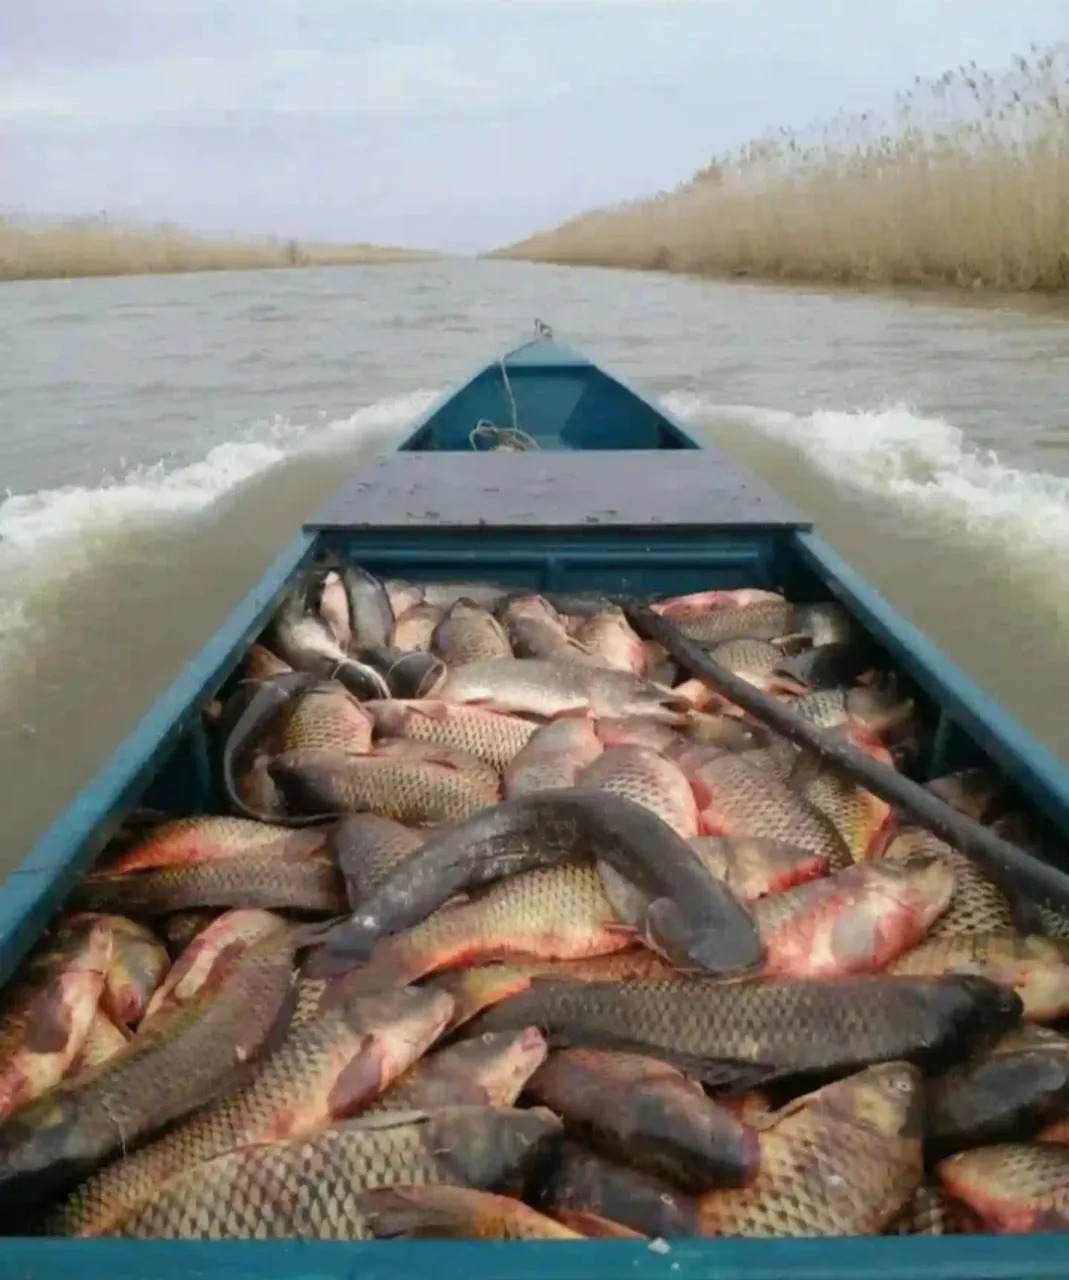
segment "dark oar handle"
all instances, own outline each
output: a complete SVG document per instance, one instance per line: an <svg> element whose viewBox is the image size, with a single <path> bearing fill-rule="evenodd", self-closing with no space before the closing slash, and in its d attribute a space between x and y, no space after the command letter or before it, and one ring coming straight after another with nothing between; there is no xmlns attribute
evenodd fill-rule
<svg viewBox="0 0 1069 1280"><path fill-rule="evenodd" d="M1069 876L998 836L995 832L951 807L937 795L804 719L788 707L723 667L675 626L640 601L621 601L630 625L642 638L657 642L684 671L706 683L763 724L828 763L976 862L978 866L1004 887L1062 911L1069 911Z"/></svg>

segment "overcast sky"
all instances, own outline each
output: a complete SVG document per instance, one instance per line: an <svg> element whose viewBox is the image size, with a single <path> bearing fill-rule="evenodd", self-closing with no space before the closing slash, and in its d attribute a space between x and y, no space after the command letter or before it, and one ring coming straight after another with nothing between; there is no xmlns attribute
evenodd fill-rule
<svg viewBox="0 0 1069 1280"><path fill-rule="evenodd" d="M4 0L0 5L0 206L64 213L94 211L176 220L199 227L399 243L467 251L506 242L588 207L673 185L722 150L778 125L802 126L842 109L882 108L917 75L933 75L970 59L997 67L1034 40L1044 44L1069 35L1068 0L553 0Z"/></svg>

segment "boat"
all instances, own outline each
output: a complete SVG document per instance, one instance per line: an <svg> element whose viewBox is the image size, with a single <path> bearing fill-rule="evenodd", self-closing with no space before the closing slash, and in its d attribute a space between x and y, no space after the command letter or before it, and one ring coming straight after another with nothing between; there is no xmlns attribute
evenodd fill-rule
<svg viewBox="0 0 1069 1280"><path fill-rule="evenodd" d="M355 563L384 578L442 581L481 578L555 594L596 591L643 598L749 586L781 591L794 601L838 601L899 674L921 709L928 745L918 782L978 764L999 769L1034 820L1040 848L1064 846L1069 833L1069 770L901 614L819 536L811 519L718 448L694 440L663 406L540 328L534 339L491 361L431 406L394 451L359 466L310 518L230 616L0 886L0 983L8 980L128 814L138 806L175 815L226 810L212 764L205 716L302 571L320 559ZM6 1275L27 1280L139 1275L301 1280L389 1273L408 1277L595 1280L620 1275L765 1280L817 1275L911 1280L918 1272L966 1278L1065 1275L1069 1267L1066 1237L897 1237L820 1240L711 1240L484 1243L417 1241L399 1243L89 1241L9 1236L0 1242ZM1069 908L1069 874L1041 855L1022 852L1012 871L1024 889L1051 905Z"/></svg>

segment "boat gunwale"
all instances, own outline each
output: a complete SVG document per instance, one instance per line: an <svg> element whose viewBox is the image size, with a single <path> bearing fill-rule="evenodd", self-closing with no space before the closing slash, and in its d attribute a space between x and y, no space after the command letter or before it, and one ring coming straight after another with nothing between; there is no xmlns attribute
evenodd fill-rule
<svg viewBox="0 0 1069 1280"><path fill-rule="evenodd" d="M1061 829L1069 832L1069 768L1013 715L894 606L815 531L798 531L793 537L804 559L808 560L832 593L839 598L886 650L896 665L908 672L944 715L956 723L1007 777L1020 789L1023 795Z"/></svg>
<svg viewBox="0 0 1069 1280"><path fill-rule="evenodd" d="M971 1235L740 1239L695 1237L646 1242L604 1240L550 1241L367 1240L350 1242L304 1241L195 1241L9 1238L3 1242L9 1275L22 1280L84 1280L87 1275L154 1276L158 1280L353 1280L485 1280L614 1280L625 1274L644 1280L862 1280L917 1280L918 1275L947 1280L1062 1280L1069 1270L1069 1237L1054 1235Z"/></svg>
<svg viewBox="0 0 1069 1280"><path fill-rule="evenodd" d="M231 672L238 666L250 645L278 605L294 573L312 553L316 539L302 531L286 547L205 644L184 664L171 684L163 690L103 764L46 830L0 885L0 986L5 984L55 912L115 830L135 798Z"/></svg>

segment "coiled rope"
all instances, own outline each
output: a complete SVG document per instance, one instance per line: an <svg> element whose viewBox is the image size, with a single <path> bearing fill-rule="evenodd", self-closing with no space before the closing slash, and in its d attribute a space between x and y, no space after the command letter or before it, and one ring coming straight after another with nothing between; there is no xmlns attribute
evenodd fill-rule
<svg viewBox="0 0 1069 1280"><path fill-rule="evenodd" d="M473 450L479 451L479 441L490 441L485 451L524 451L541 450L538 442L520 427L517 405L503 356L497 361L510 408L511 427L500 427L488 418L481 418L469 434L469 444ZM552 329L537 317L534 322L536 334L541 338L552 339Z"/></svg>

